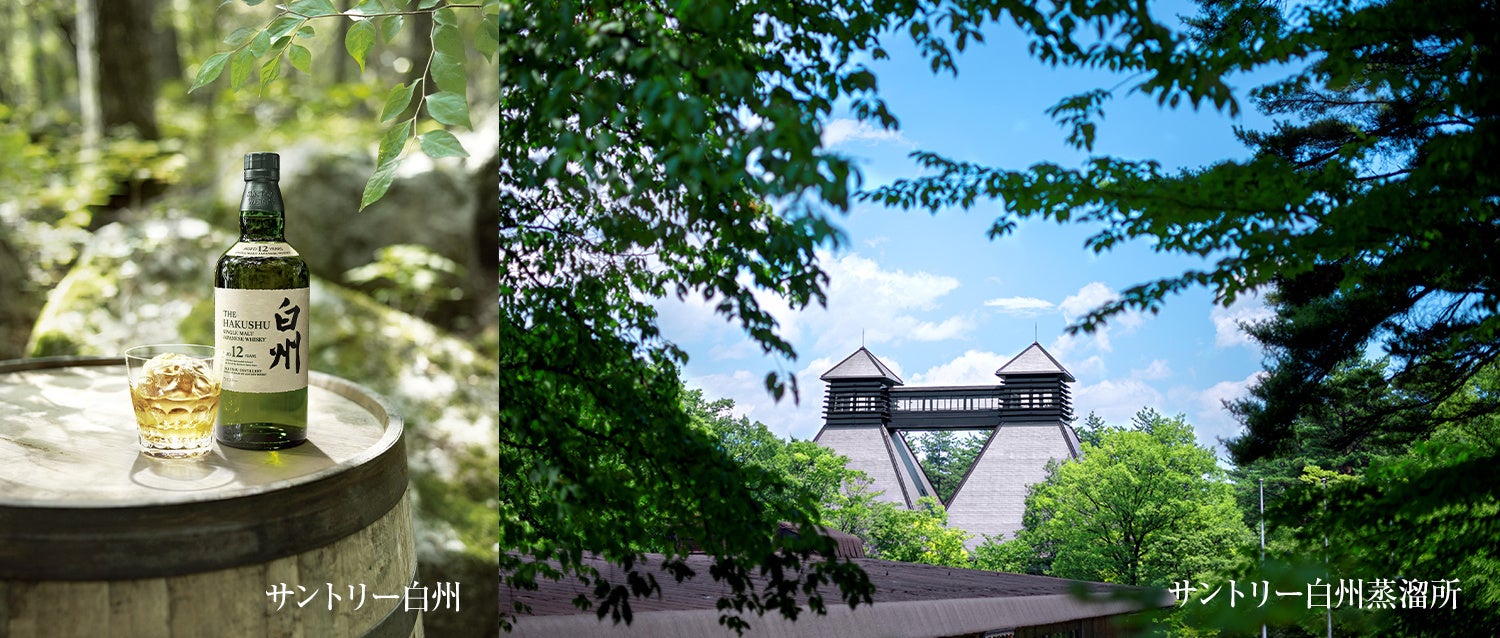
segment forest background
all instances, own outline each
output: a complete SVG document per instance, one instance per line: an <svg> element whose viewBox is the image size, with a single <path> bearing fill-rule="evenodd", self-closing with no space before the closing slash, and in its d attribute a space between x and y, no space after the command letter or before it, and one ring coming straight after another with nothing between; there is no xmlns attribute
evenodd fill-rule
<svg viewBox="0 0 1500 638"><path fill-rule="evenodd" d="M823 298L814 249L838 240L831 216L854 196L927 211L1001 200L994 233L1005 234L1022 217L1097 224L1096 251L1133 238L1184 254L1230 256L1206 269L1146 283L1082 321L1085 330L1126 309L1152 309L1183 287L1206 286L1225 299L1264 287L1277 315L1254 332L1270 354L1265 378L1239 410L1248 430L1232 444L1241 525L1250 522L1250 481L1265 477L1277 509L1265 564L1247 551L1215 574L1329 581L1340 575L1462 580L1468 607L1341 611L1335 619L1347 631L1494 633L1496 602L1496 304L1494 124L1495 10L1480 3L1318 3L1293 9L1265 2L1203 2L1200 23L1182 32L1115 3L1074 3L1045 14L1028 5L973 2L851 5L838 17L802 3L715 3L669 18L629 3L448 6L424 0L401 21L364 19L386 3L293 2L313 23L275 21L279 9L262 3L10 2L0 12L5 73L0 78L0 281L8 355L107 354L147 337L205 338L203 281L214 255L232 240L239 157L247 150L285 149L289 218L327 221L300 242L344 257L315 267L316 315L337 318L314 365L392 395L411 421L425 569L426 577L492 585L497 557L511 586L573 568L585 549L623 560L664 543L666 531L711 542L740 603L749 568L779 564L797 569L818 547L769 538L770 523L834 518L796 479L744 462L690 410L675 374L680 357L636 295L715 293L721 311L774 355L794 356L752 294L765 289L801 307ZM1007 12L1054 62L1115 67L1144 79L1130 86L1175 107L1180 102L1236 109L1225 74L1294 61L1290 80L1257 87L1252 104L1279 119L1275 130L1243 132L1254 158L1165 175L1148 162L1097 156L1079 168L992 169L919 154L930 174L871 192L857 191L857 167L819 147L818 120L842 91L861 121L892 128L872 75L849 62L892 33L909 34L938 71L955 70L964 41ZM1150 583L1150 570L1101 569L1102 557L1064 553L1067 512L1046 487L1079 479L1063 466L1034 495L1027 530L993 560L1029 571L1094 570L1090 577ZM1180 439L1172 419L1144 415L1139 424L1083 427L1091 446L1193 473L1194 454L1156 454ZM1067 100L1054 111L1071 141L1087 151L1111 93L1104 89ZM1316 632L1319 617L1282 608L1217 619L1234 627L1270 620L1290 634ZM459 134L484 122L487 95L506 113L495 160ZM832 560L804 566L847 600L862 598L860 573ZM500 333L487 333L491 311L492 212L502 217ZM1108 30L1107 46L1079 47L1079 26ZM1224 494L1224 476L1197 470L1206 495ZM494 630L482 588L472 613ZM766 387L778 396L796 390L772 372ZM750 158L776 179L743 179ZM663 260L665 272L630 256L640 248ZM499 85L481 68L503 55ZM790 599L765 596L751 609L775 609ZM787 38L755 31L763 24L788 25ZM507 499L494 492L497 462Z"/></svg>
<svg viewBox="0 0 1500 638"><path fill-rule="evenodd" d="M1086 249L1102 253L1130 241L1200 260L1195 267L1142 282L1075 322L1072 331L1098 330L1125 312L1155 312L1185 289L1207 289L1222 304L1259 292L1274 316L1248 329L1266 353L1265 373L1233 409L1245 429L1226 445L1232 467L1223 468L1185 439L1183 419L1142 412L1133 424L1080 423L1085 454L1031 491L1025 530L977 557L1011 569L1144 584L1262 582L1290 592L1321 585L1400 584L1399 605L1197 607L1166 621L1182 632L1313 634L1488 635L1496 632L1497 589L1496 372L1500 327L1494 253L1500 243L1496 143L1497 12L1485 3L1200 1L1186 23L1154 13L1152 3L955 0L923 2L579 2L520 3L502 72L502 154L501 383L501 562L506 586L525 590L541 578L592 578L600 615L629 619L629 598L656 591L632 562L645 551L666 552L665 569L687 576L672 539L689 538L713 555L713 576L731 586L719 604L731 625L764 614L869 600L868 582L846 562L817 559L819 540L771 538L776 521L843 524L858 489L809 493L804 473L777 470L815 457L758 436L768 453L743 454L703 421L676 375L688 356L661 328L651 298L701 298L776 361L764 385L778 399L800 394L787 362L796 357L765 297L799 310L829 300L818 250L841 245L840 218L856 200L935 214L967 209L994 215L990 238L1007 236L1025 219L1087 227ZM1075 165L987 166L917 150L918 175L865 189L857 161L821 144L823 123L836 110L877 131L899 128L865 59L882 59L891 40L908 40L936 74L957 74L992 23L1015 29L1045 64L1115 71L1119 82L1066 98L1049 111L1069 143L1088 157ZM1251 156L1173 171L1150 159L1110 156L1092 145L1115 98L1140 94L1166 108L1257 109L1275 123L1266 130L1237 131ZM626 564L630 582L603 582L580 559L589 552ZM1268 526L1264 556L1251 541L1263 478ZM757 569L775 576L757 592L746 578ZM936 550L908 560L960 558ZM1248 75L1255 86L1239 93L1231 83ZM936 507L909 514L942 522ZM1194 528L1230 532L1188 538Z"/></svg>
<svg viewBox="0 0 1500 638"><path fill-rule="evenodd" d="M498 3L317 1L289 3L164 0L27 0L0 3L0 357L116 355L130 344L210 340L213 262L237 238L242 156L251 150L281 153L288 239L307 259L314 275L312 368L353 380L391 399L405 419L415 496L422 582L461 582L461 612L427 614L428 635L489 635L495 629L495 379L496 159Z"/></svg>

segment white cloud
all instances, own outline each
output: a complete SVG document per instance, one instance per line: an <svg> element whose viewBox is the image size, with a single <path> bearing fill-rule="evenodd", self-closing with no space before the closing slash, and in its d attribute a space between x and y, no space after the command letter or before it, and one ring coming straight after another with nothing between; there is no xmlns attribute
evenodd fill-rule
<svg viewBox="0 0 1500 638"><path fill-rule="evenodd" d="M1170 367L1167 361L1163 359L1154 359L1146 368L1131 370L1131 378L1147 380L1158 380L1163 379L1171 375Z"/></svg>
<svg viewBox="0 0 1500 638"><path fill-rule="evenodd" d="M911 338L918 341L941 341L959 338L974 327L974 322L966 317L950 317L939 323L927 322L920 322L914 326L910 334Z"/></svg>
<svg viewBox="0 0 1500 638"><path fill-rule="evenodd" d="M884 129L873 126L867 122L845 118L831 120L824 128L822 138L823 145L830 148L851 142L894 142L904 146L912 146L911 142L904 137L899 131Z"/></svg>
<svg viewBox="0 0 1500 638"><path fill-rule="evenodd" d="M1033 297L1009 297L992 299L984 302L984 306L998 308L1002 313L1025 317L1033 317L1050 312L1058 307L1051 302Z"/></svg>
<svg viewBox="0 0 1500 638"><path fill-rule="evenodd" d="M737 341L725 343L716 343L710 349L707 356L714 360L729 360L750 358L762 354L760 346L751 339L743 339Z"/></svg>
<svg viewBox="0 0 1500 638"><path fill-rule="evenodd" d="M1110 424L1128 424L1133 416L1143 407L1157 407L1163 404L1163 394L1143 380L1133 378L1120 380L1104 380L1094 384L1081 384L1074 387L1074 399L1075 413L1081 418L1089 413L1093 412Z"/></svg>
<svg viewBox="0 0 1500 638"><path fill-rule="evenodd" d="M827 308L812 306L796 312L774 295L756 290L756 300L779 322L778 332L801 352L837 355L813 360L796 373L801 388L802 406L793 406L789 397L778 403L764 390L764 374L775 367L774 360L765 356L757 343L745 336L737 324L713 313L716 302L693 298L682 301L667 299L657 303L663 336L682 345L692 341L712 343L701 359L722 362L712 367L734 366L738 372L689 377L689 385L703 388L711 396L735 399L737 413L765 423L780 435L811 438L821 424L821 404L825 385L817 378L859 345L862 333L865 345L962 339L977 327L972 314L943 314L942 299L960 286L958 278L919 271L887 270L876 260L853 253L837 258L820 253L820 261L829 278ZM882 360L904 379L898 361ZM1001 364L995 362L989 373Z"/></svg>
<svg viewBox="0 0 1500 638"><path fill-rule="evenodd" d="M1095 281L1085 285L1076 293L1065 298L1058 306L1068 321L1072 322L1101 305L1114 301L1119 297L1118 293L1104 283Z"/></svg>
<svg viewBox="0 0 1500 638"><path fill-rule="evenodd" d="M1256 383L1266 372L1257 371L1242 379L1217 383L1197 394L1193 423L1196 427L1200 443L1209 446L1219 447L1219 441L1237 436L1241 426L1225 407L1226 402L1246 397L1250 386Z"/></svg>
<svg viewBox="0 0 1500 638"><path fill-rule="evenodd" d="M862 332L866 345L912 341L940 341L965 337L977 325L970 313L942 316L940 300L960 286L958 278L930 273L885 269L875 260L854 253L835 259L820 253L821 264L828 276L826 309L814 304L796 311L777 296L757 288L752 292L764 311L777 320L779 335L813 353L851 349L858 344ZM663 335L679 343L697 340L712 340L718 342L709 355L718 360L760 354L758 346L752 348L739 342L748 340L735 323L713 313L717 300L705 301L699 296L684 300L666 299L656 303Z"/></svg>
<svg viewBox="0 0 1500 638"><path fill-rule="evenodd" d="M1070 360L1058 357L1063 366L1077 378L1102 378L1106 373L1107 369L1103 358L1098 355L1092 355L1076 363Z"/></svg>
<svg viewBox="0 0 1500 638"><path fill-rule="evenodd" d="M940 341L960 338L975 328L975 321L965 314L934 318L921 316L939 309L941 299L959 287L960 281L953 277L918 271L886 270L875 260L854 253L835 259L824 258L823 265L829 277L827 311L801 313L793 320L808 323L806 334L818 336L810 347L813 351L822 352L850 349L855 337L863 332L865 345L909 341Z"/></svg>
<svg viewBox="0 0 1500 638"><path fill-rule="evenodd" d="M778 402L766 390L764 384L764 372L755 373L745 370L738 370L732 373L686 378L684 383L690 387L704 389L705 396L713 399L726 398L734 401L733 414L766 424L778 435L783 437L794 436L800 439L809 439L815 435L820 424L819 418L823 384L813 374L810 379L798 374L800 402L794 403L790 394Z"/></svg>
<svg viewBox="0 0 1500 638"><path fill-rule="evenodd" d="M931 308L937 299L958 288L960 283L957 278L921 272L909 274L901 270L884 270L877 261L852 253L835 260L822 259L829 276L829 296L857 294L888 302L900 308Z"/></svg>
<svg viewBox="0 0 1500 638"><path fill-rule="evenodd" d="M993 352L970 349L953 360L937 365L922 373L915 374L907 382L908 386L976 385L995 385L999 380L993 373L1010 358Z"/></svg>
<svg viewBox="0 0 1500 638"><path fill-rule="evenodd" d="M820 375L838 363L838 358L823 357L810 361L794 374L797 381L799 398L795 400L789 392L779 402L767 392L764 383L765 375L772 370L764 367L752 371L742 369L727 373L686 377L683 382L689 387L702 389L710 399L727 398L734 401L733 414L766 424L772 432L784 438L810 439L816 435L822 424L822 407L826 384L819 379ZM901 374L896 365L890 365L897 374Z"/></svg>
<svg viewBox="0 0 1500 638"><path fill-rule="evenodd" d="M1238 346L1255 347L1257 343L1241 328L1241 324L1252 323L1271 318L1275 314L1258 292L1237 299L1235 303L1227 308L1215 304L1210 313L1210 318L1215 327L1215 346L1221 349Z"/></svg>
<svg viewBox="0 0 1500 638"><path fill-rule="evenodd" d="M1102 282L1095 281L1085 285L1076 293L1066 298L1058 306L1067 321L1075 322L1090 312L1105 304L1113 302L1120 298L1120 293ZM1144 321L1144 315L1138 311L1123 311L1110 317L1106 325L1131 330L1139 327Z"/></svg>
<svg viewBox="0 0 1500 638"><path fill-rule="evenodd" d="M1110 328L1105 326L1092 333L1080 333L1076 334L1066 333L1060 334L1047 348L1055 357L1061 360L1069 360L1082 357L1086 351L1103 352L1111 352Z"/></svg>
<svg viewBox="0 0 1500 638"><path fill-rule="evenodd" d="M1137 311L1126 311L1113 316L1104 324L1096 328L1093 333L1064 334L1058 337L1049 348L1057 358L1081 356L1085 351L1113 352L1112 336L1118 327L1121 334L1129 334L1139 328L1144 322L1144 315ZM1086 314L1100 306L1118 299L1119 293L1104 283L1095 281L1085 285L1076 293L1067 297L1057 306L1069 323L1075 323Z"/></svg>

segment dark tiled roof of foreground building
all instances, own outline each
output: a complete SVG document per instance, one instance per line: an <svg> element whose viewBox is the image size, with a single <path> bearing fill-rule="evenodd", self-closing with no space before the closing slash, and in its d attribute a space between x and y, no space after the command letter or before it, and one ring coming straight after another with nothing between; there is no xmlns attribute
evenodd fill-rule
<svg viewBox="0 0 1500 638"><path fill-rule="evenodd" d="M1038 576L858 558L853 558L875 585L874 604L852 609L840 602L831 586L822 587L829 612L821 616L805 612L793 623L774 613L744 618L752 626L745 636L850 638L979 636L991 632L1030 627L1075 626L1081 622L1097 628L1107 627L1104 618L1141 610L1144 600L1154 600L1157 606L1170 606L1173 600L1167 592ZM693 638L736 635L720 625L716 601L729 592L728 586L709 577L712 557L694 554L685 560L697 575L680 583L664 572L653 569L663 592L657 597L631 599L633 621L629 626L597 619L594 610L580 610L571 603L579 594L592 598L592 589L576 581L543 581L534 593L501 588L501 609L509 614L515 601L530 606L530 613L517 618L512 636L579 638L587 636L647 636L665 638ZM613 584L625 584L624 570L595 558L588 561ZM1087 591L1097 600L1084 600L1076 593ZM659 555L648 557L648 563L661 560ZM1114 635L1106 630L1098 635Z"/></svg>

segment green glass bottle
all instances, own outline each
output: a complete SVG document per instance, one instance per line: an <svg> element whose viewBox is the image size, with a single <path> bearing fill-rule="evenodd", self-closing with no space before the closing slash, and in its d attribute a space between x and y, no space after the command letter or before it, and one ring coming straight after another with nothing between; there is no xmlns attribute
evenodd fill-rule
<svg viewBox="0 0 1500 638"><path fill-rule="evenodd" d="M215 270L215 344L223 379L216 438L221 444L244 449L272 450L295 446L306 440L309 350L309 271L306 263L284 239L284 206L279 187L279 157L276 153L254 152L245 155L244 172L245 188L241 206L241 237L218 261Z"/></svg>

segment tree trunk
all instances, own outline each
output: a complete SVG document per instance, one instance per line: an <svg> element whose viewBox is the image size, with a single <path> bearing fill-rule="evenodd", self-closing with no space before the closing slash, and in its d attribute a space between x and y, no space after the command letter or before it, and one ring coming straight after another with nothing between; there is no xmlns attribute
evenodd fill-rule
<svg viewBox="0 0 1500 638"><path fill-rule="evenodd" d="M95 144L116 127L129 127L139 139L154 140L160 138L154 108L158 87L154 15L157 0L77 0L79 93L86 144Z"/></svg>
<svg viewBox="0 0 1500 638"><path fill-rule="evenodd" d="M438 92L429 73L424 74L427 70L427 64L432 52L431 32L434 25L434 21L430 13L420 13L409 17L412 26L410 46L408 56L412 64L411 79L415 80L420 78L424 80L423 89L424 95Z"/></svg>
<svg viewBox="0 0 1500 638"><path fill-rule="evenodd" d="M337 29L335 41L339 45L334 48L334 56L333 82L342 83L349 81L349 67L352 60L345 50L343 46L351 25L349 20L340 19L336 21ZM341 11L347 11L346 2L336 2L334 7Z"/></svg>
<svg viewBox="0 0 1500 638"><path fill-rule="evenodd" d="M103 136L102 111L98 77L99 47L97 28L98 21L97 0L77 0L77 8L75 34L79 99L82 128L82 144L85 149L96 149Z"/></svg>
<svg viewBox="0 0 1500 638"><path fill-rule="evenodd" d="M72 58L76 60L76 38L75 19L70 15L65 15L56 7L36 6L43 16L33 22L29 41L31 57L30 65L31 81L31 107L37 108L65 102L72 93L68 81L74 70L65 58L59 59L54 52L49 52L49 45L55 42L65 50L72 53Z"/></svg>
<svg viewBox="0 0 1500 638"><path fill-rule="evenodd" d="M17 33L13 30L12 9L11 3L2 3L0 7L0 69L4 69L0 74L0 104L7 104L14 103L16 91L12 86L11 60L14 54L12 50L12 42L17 39Z"/></svg>

